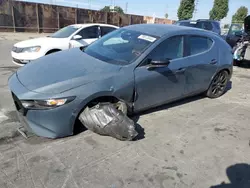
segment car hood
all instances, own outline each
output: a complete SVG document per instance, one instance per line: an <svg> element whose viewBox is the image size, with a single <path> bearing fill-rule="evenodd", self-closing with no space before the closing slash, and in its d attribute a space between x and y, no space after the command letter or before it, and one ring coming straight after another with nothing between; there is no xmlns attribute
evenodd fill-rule
<svg viewBox="0 0 250 188"><path fill-rule="evenodd" d="M57 44L58 42L62 42L68 40L66 39L53 38L49 37L43 37L39 38L31 39L16 43L14 46L16 47L23 48L35 46L40 46L46 44Z"/></svg>
<svg viewBox="0 0 250 188"><path fill-rule="evenodd" d="M79 86L87 84L102 79L113 76L115 74L121 69L121 66L116 65L107 63L94 58L81 51L80 48L76 48L64 51L52 54L38 59L30 63L19 69L16 73L17 77L21 84L29 90L39 93L52 93L56 94L61 93Z"/></svg>

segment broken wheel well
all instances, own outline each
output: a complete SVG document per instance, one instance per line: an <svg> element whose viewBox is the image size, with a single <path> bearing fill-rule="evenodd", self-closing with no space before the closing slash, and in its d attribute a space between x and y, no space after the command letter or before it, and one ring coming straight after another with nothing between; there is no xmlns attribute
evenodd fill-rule
<svg viewBox="0 0 250 188"><path fill-rule="evenodd" d="M101 102L105 102L116 103L119 101L120 101L120 100L113 96L101 96L103 97L99 97L94 99L87 104L82 110L85 109L86 106L91 107L92 107Z"/></svg>
<svg viewBox="0 0 250 188"><path fill-rule="evenodd" d="M75 121L73 129L73 133L76 134L83 131L83 130L87 130L86 129L79 120L79 116L86 107L92 107L101 102L105 102L116 103L120 101L122 101L113 96L101 96L103 97L98 97L94 99L89 102L81 109L76 118Z"/></svg>

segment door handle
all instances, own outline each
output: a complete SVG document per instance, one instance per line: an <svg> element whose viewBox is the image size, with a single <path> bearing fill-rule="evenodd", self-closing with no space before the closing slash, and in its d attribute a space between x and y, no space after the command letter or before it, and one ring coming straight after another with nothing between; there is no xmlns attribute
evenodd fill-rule
<svg viewBox="0 0 250 188"><path fill-rule="evenodd" d="M217 64L217 60L215 59L214 59L209 63L213 65L216 64Z"/></svg>
<svg viewBox="0 0 250 188"><path fill-rule="evenodd" d="M185 68L180 68L175 72L178 73L183 73L185 70Z"/></svg>

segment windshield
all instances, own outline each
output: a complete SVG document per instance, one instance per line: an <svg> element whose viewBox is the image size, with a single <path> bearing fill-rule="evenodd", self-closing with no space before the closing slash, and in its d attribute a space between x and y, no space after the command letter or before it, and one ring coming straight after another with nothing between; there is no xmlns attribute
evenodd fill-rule
<svg viewBox="0 0 250 188"><path fill-rule="evenodd" d="M241 33L243 34L243 30L242 25L238 24L232 24L230 27L229 31L228 32L229 35L235 35L237 32L238 34Z"/></svg>
<svg viewBox="0 0 250 188"><path fill-rule="evenodd" d="M152 36L136 31L124 29L119 29L108 34L103 37L90 45L84 49L84 52L89 55L102 61L103 61L114 64L126 65L132 63L136 59L153 43L157 40L157 37Z"/></svg>
<svg viewBox="0 0 250 188"><path fill-rule="evenodd" d="M59 30L50 36L50 37L55 38L68 38L70 36L80 28L72 26L68 26L66 27L65 27Z"/></svg>

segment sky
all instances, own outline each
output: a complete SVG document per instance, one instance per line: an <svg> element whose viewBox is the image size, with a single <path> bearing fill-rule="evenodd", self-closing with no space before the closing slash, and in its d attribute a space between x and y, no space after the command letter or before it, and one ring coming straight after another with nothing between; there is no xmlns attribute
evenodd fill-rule
<svg viewBox="0 0 250 188"><path fill-rule="evenodd" d="M119 6L126 10L126 3L127 5L127 13L132 14L142 15L149 16L164 17L165 13L168 13L170 19L178 20L177 15L177 11L181 0L21 0L24 1L44 3L55 4L66 6L69 6L94 9L98 10L107 5L114 5ZM198 1L197 10L196 14L194 15L194 19L204 19L209 17L209 12L212 8L213 4L213 0L195 0ZM250 0L229 0L229 9L228 16L221 21L223 23L230 23L232 16L237 10L241 6L246 6L249 10L250 15Z"/></svg>

